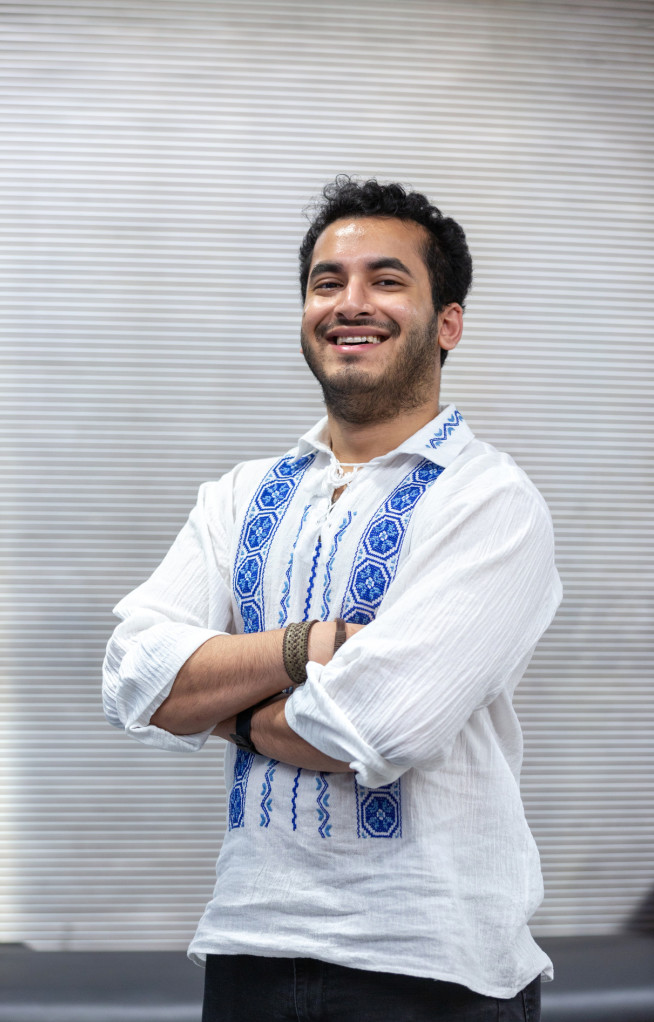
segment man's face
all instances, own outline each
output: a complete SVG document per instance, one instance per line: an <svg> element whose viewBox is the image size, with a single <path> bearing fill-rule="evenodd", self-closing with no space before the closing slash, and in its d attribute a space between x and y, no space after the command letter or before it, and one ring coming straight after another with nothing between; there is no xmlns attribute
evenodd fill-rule
<svg viewBox="0 0 654 1022"><path fill-rule="evenodd" d="M440 364L437 317L433 307L430 277L422 255L427 233L420 225L391 218L360 218L335 221L318 237L312 257L302 324L302 348L306 361L323 388L326 404L335 415L352 424L385 421L405 411L437 401Z"/></svg>

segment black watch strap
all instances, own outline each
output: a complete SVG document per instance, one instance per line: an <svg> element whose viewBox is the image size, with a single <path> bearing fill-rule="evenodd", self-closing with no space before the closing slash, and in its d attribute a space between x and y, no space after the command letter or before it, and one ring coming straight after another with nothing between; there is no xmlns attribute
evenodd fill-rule
<svg viewBox="0 0 654 1022"><path fill-rule="evenodd" d="M245 751L256 754L258 753L251 739L251 720L253 712L257 707L253 706L239 713L236 719L235 732L230 734L230 738L237 747Z"/></svg>

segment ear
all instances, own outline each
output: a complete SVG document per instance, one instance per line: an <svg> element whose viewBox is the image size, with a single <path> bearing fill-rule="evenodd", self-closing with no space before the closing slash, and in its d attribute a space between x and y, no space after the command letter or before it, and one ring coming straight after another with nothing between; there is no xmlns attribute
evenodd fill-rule
<svg viewBox="0 0 654 1022"><path fill-rule="evenodd" d="M463 329L463 308L457 303L452 303L444 307L438 315L439 330L438 331L438 343L441 348L449 351L455 348L461 337Z"/></svg>

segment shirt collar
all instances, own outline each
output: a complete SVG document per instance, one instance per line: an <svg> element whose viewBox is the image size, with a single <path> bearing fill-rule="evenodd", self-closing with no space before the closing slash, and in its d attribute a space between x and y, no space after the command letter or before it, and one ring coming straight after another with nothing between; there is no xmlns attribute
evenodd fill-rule
<svg viewBox="0 0 654 1022"><path fill-rule="evenodd" d="M428 459L440 466L447 467L475 436L458 410L454 405L448 405L432 420L392 451L373 460L379 462L401 453L415 454ZM331 457L327 428L328 421L326 415L299 439L297 453L301 456L313 451L322 451Z"/></svg>

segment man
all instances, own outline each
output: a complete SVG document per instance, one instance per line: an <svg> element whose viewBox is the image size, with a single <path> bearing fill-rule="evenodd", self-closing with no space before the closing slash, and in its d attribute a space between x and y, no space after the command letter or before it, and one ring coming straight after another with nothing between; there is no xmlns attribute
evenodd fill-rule
<svg viewBox="0 0 654 1022"><path fill-rule="evenodd" d="M143 741L166 749L195 750L213 733L228 740L229 828L218 863L216 888L189 949L192 959L207 962L203 1022L234 1020L434 1020L539 1019L540 973L551 974L551 964L529 935L527 921L543 897L538 855L523 813L518 787L522 745L511 696L560 600L550 518L541 496L511 459L475 438L456 407L439 408L440 365L461 337L464 300L471 281L471 261L462 229L416 192L342 177L328 187L300 250L303 354L323 389L328 414L285 457L240 464L219 482L205 485L185 527L153 577L117 606L120 623L109 645L105 668L105 703L108 719Z"/></svg>

